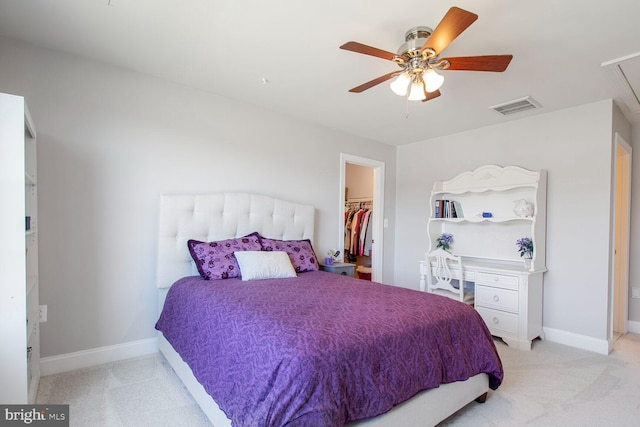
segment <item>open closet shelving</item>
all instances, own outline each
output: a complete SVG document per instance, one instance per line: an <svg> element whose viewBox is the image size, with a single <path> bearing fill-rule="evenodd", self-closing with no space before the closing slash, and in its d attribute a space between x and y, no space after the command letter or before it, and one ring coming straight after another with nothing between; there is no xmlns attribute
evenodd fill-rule
<svg viewBox="0 0 640 427"><path fill-rule="evenodd" d="M0 377L2 381L0 388L0 402L4 404L26 404L35 402L40 375L38 243L37 169L36 150L36 130L23 97L0 93L0 196L3 206L0 210L0 235L4 237L0 243L0 337L2 344L0 355Z"/></svg>

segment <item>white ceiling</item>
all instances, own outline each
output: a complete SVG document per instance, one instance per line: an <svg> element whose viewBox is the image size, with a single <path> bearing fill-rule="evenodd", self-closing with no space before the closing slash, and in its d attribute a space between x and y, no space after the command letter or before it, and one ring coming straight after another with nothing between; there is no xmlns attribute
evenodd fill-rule
<svg viewBox="0 0 640 427"><path fill-rule="evenodd" d="M616 85L602 64L640 52L640 0L538 0L432 1L403 0L149 0L0 0L0 36L15 38L146 73L384 143L399 145L609 98L620 99L623 110L631 122L640 122L640 115L627 109ZM352 40L393 52L403 43L406 30L419 24L435 28L448 9L454 5L478 14L480 18L447 47L442 56L470 56L490 54L513 54L514 58L505 73L446 71L441 97L425 103L407 101L391 92L386 82L360 94L348 93L348 89L398 68L392 62L338 49L344 42ZM487 107L531 95L543 108L503 117ZM640 77L636 72L635 83L640 89Z"/></svg>

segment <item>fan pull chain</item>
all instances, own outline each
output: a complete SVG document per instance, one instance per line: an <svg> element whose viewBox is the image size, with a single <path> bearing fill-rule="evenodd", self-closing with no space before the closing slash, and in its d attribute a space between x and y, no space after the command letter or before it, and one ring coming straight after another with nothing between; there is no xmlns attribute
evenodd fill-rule
<svg viewBox="0 0 640 427"><path fill-rule="evenodd" d="M409 100L407 95L406 100L406 112L405 119L408 119L410 114L409 109L409 104L410 106Z"/></svg>

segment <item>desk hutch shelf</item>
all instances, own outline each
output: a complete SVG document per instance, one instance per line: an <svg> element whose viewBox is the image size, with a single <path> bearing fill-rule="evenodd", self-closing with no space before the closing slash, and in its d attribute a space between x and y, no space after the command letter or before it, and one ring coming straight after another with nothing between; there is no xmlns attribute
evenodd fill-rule
<svg viewBox="0 0 640 427"><path fill-rule="evenodd" d="M431 210L428 222L429 251L435 250L440 233L449 233L454 236L450 250L453 254L463 256L464 279L475 283L475 307L482 316L493 335L500 337L508 344L523 349L531 349L531 340L542 336L542 300L543 274L546 270L545 259L546 233L546 170L531 171L515 166L486 165L472 171L464 172L450 180L434 182L430 200ZM515 241L527 237L533 241L532 259L524 259L520 255ZM516 203L523 200L534 208L527 216L519 216L514 210ZM420 260L421 279L420 286L424 289L425 275L430 273L430 266Z"/></svg>

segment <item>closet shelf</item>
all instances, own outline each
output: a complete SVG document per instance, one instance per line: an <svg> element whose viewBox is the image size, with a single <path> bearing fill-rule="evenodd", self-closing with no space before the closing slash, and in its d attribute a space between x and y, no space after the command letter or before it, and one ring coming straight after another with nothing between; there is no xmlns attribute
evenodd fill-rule
<svg viewBox="0 0 640 427"><path fill-rule="evenodd" d="M25 173L25 185L35 186L36 184L36 180L33 176L26 172Z"/></svg>
<svg viewBox="0 0 640 427"><path fill-rule="evenodd" d="M29 295L34 288L35 290L35 287L38 281L38 276L34 275L29 275L27 276L26 285L26 294Z"/></svg>
<svg viewBox="0 0 640 427"><path fill-rule="evenodd" d="M0 196L2 196L5 221L0 221L0 232L3 255L0 259L0 282L6 297L2 310L3 322L0 322L0 334L2 338L2 363L0 367L0 377L2 381L0 388L0 402L20 404L31 404L35 403L40 374L38 239L37 227L38 223L37 151L36 130L23 97L4 93L0 97L0 132L4 137L0 149L0 156L3 160L7 175L18 179L0 180ZM22 271L22 275L11 274L15 271ZM24 183L20 178L24 175Z"/></svg>

